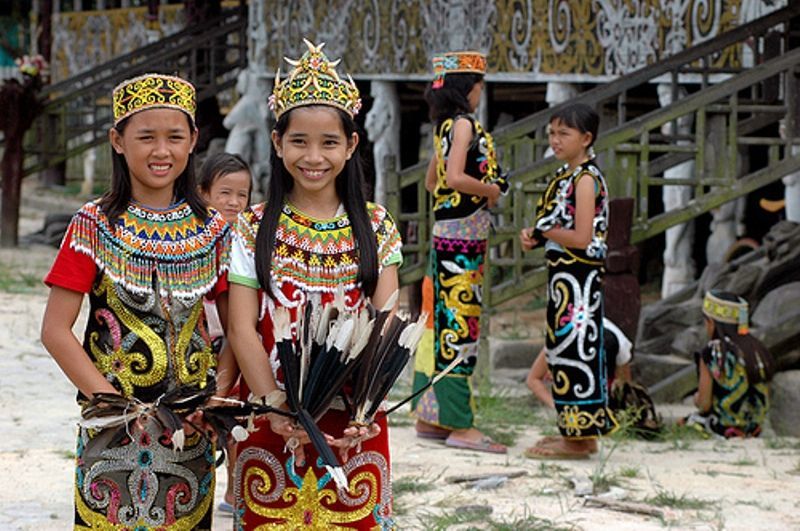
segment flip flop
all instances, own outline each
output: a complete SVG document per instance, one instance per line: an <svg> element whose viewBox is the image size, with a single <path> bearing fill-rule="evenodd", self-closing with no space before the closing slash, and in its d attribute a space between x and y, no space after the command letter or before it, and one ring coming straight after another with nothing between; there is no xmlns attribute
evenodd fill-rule
<svg viewBox="0 0 800 531"><path fill-rule="evenodd" d="M445 440L449 437L451 430L418 421L415 426L416 436L424 439L441 440Z"/></svg>
<svg viewBox="0 0 800 531"><path fill-rule="evenodd" d="M537 446L539 445L529 448L524 451L524 456L529 459L548 460L581 460L590 459L591 453L587 452L582 452L566 451L561 449L557 449L549 446Z"/></svg>
<svg viewBox="0 0 800 531"><path fill-rule="evenodd" d="M219 512L229 514L234 514L234 510L233 505L225 501L223 501L218 504L217 509Z"/></svg>
<svg viewBox="0 0 800 531"><path fill-rule="evenodd" d="M451 447L484 452L498 454L506 454L508 450L506 446L499 443L495 442L490 438L486 436L477 441L471 441L454 438L450 436L445 440L445 444L450 447Z"/></svg>

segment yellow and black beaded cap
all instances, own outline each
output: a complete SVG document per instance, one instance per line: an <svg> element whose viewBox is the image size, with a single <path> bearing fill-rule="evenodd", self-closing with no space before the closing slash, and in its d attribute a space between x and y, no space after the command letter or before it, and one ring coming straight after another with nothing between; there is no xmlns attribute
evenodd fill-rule
<svg viewBox="0 0 800 531"><path fill-rule="evenodd" d="M737 332L742 335L747 334L749 330L749 304L742 298L738 296L738 301L733 301L725 300L717 296L717 294L710 290L706 293L703 303L703 314L707 317L718 322L737 325Z"/></svg>
<svg viewBox="0 0 800 531"><path fill-rule="evenodd" d="M114 125L138 112L154 108L169 108L183 111L189 115L193 123L195 118L196 104L196 95L194 86L189 82L178 77L159 74L149 73L124 81L115 87L113 91L113 105Z"/></svg>
<svg viewBox="0 0 800 531"><path fill-rule="evenodd" d="M351 77L346 80L341 79L335 69L341 60L330 61L322 51L324 44L315 45L306 39L303 40L308 49L299 60L284 59L294 68L282 82L280 78L280 69L276 74L273 92L269 99L269 105L278 119L284 113L292 108L309 105L329 105L343 110L353 117L357 114L361 107L360 93Z"/></svg>

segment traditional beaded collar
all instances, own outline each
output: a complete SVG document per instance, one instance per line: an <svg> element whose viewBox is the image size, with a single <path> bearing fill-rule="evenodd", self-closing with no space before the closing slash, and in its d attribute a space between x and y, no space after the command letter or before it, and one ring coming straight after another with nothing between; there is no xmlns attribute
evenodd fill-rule
<svg viewBox="0 0 800 531"><path fill-rule="evenodd" d="M154 108L170 108L185 112L194 122L196 107L196 97L194 85L178 77L150 73L124 81L115 87L113 91L113 103L114 125L138 112Z"/></svg>

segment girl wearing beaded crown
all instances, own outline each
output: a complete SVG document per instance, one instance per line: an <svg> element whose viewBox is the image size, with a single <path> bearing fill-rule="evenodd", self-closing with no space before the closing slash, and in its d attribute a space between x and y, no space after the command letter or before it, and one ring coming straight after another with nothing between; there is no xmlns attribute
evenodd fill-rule
<svg viewBox="0 0 800 531"><path fill-rule="evenodd" d="M277 78L270 104L278 119L272 134L271 176L266 202L252 207L253 216L240 216L233 239L230 278L231 318L228 332L244 379L243 394L267 398L283 385L283 374L276 349L273 319L279 306L288 310L294 324L305 304L332 305L338 289L344 291L344 304L349 311L363 306L368 296L376 307L383 306L398 286L397 267L401 261L399 232L384 207L364 201L364 181L353 117L360 107L359 93L351 79L343 80L319 47L306 41L308 51L297 61L289 61L294 68L284 80ZM338 526L361 529L392 528L388 436L385 418L367 428L349 427L349 414L335 407L323 414L318 423L331 445L340 448L348 489L339 489L320 460L306 433L284 416L270 414L256 420L256 431L238 446L235 517L239 529L253 529L263 525L275 525L290 529L304 527L326 529Z"/></svg>
<svg viewBox="0 0 800 531"><path fill-rule="evenodd" d="M74 498L76 529L211 529L214 486L214 444L204 428L202 417L190 404L200 404L213 387L216 362L206 324L202 298L213 294L219 278L226 268L230 232L224 218L207 207L197 192L194 175L194 148L197 137L194 87L180 77L149 74L121 83L113 92L114 124L109 133L113 164L111 190L100 198L86 204L74 215L53 266L44 280L51 288L42 326L42 342L77 388L84 419L78 436ZM71 331L86 293L91 305L82 345ZM116 406L122 413L116 425L102 412Z"/></svg>
<svg viewBox="0 0 800 531"><path fill-rule="evenodd" d="M427 169L426 187L433 195L434 222L429 276L423 285L423 304L433 300L433 346L418 350L414 378L415 390L424 387L433 375L443 372L457 357L463 360L454 370L413 402L418 436L444 440L446 445L496 453L506 453L506 447L483 435L474 425L471 377L476 363L480 336L481 290L484 260L491 221L488 210L507 189L508 185L499 167L492 138L472 114L476 110L484 84L486 57L478 52L450 52L433 58L434 80L425 93L434 127L434 155Z"/></svg>
<svg viewBox="0 0 800 531"><path fill-rule="evenodd" d="M703 307L704 321L709 340L707 346L695 355L698 373L698 388L693 400L699 411L688 416L683 422L696 426L713 435L728 437L750 437L759 435L769 407L769 393L768 384L774 372L774 361L766 347L757 339L749 334L748 303L733 293L711 290L704 296Z"/></svg>

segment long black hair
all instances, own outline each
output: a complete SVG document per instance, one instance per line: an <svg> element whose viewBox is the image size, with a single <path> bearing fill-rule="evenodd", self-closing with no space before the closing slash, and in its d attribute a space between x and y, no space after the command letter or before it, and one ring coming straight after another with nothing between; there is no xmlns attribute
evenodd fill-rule
<svg viewBox="0 0 800 531"><path fill-rule="evenodd" d="M587 104L577 103L565 107L555 112L550 118L549 124L558 121L570 128L576 129L583 133L591 133L592 137L589 147L592 146L597 138L599 125L599 116L595 110Z"/></svg>
<svg viewBox="0 0 800 531"><path fill-rule="evenodd" d="M424 97L429 107L429 118L437 127L446 120L460 114L468 114L472 112L468 99L468 95L476 83L482 82L484 75L475 73L455 73L445 75L442 87L433 88L432 83L428 85L424 93Z"/></svg>
<svg viewBox="0 0 800 531"><path fill-rule="evenodd" d="M774 360L765 345L749 333L739 335L737 324L725 323L710 318L714 328L712 338L732 343L737 352L735 352L744 362L745 370L747 374L748 382L752 384L771 380L775 370ZM713 295L721 300L740 303L740 298L732 293L714 290Z"/></svg>
<svg viewBox="0 0 800 531"><path fill-rule="evenodd" d="M112 165L112 175L110 189L100 198L99 205L112 225L127 208L132 199L132 189L130 173L124 155L117 153L112 145L111 149ZM198 192L196 185L195 168L195 154L193 149L189 155L186 167L174 184L174 196L176 200L184 199L197 217L204 220L208 215L207 205ZM113 127L119 135L123 134L130 120L128 116ZM183 113L187 120L190 132L195 131L195 126L190 116Z"/></svg>
<svg viewBox="0 0 800 531"><path fill-rule="evenodd" d="M348 215L359 256L359 268L358 279L363 293L367 296L371 296L377 287L378 271L377 241L366 206L364 172L358 146L346 163L342 171L335 179L335 186L338 197ZM287 196L294 186L293 178L273 149L270 156L271 171L263 216L256 237L256 271L260 286L269 294L273 295L269 280L271 273L276 234L280 216ZM346 137L349 141L356 129L355 121L344 111L334 108L339 116ZM293 109L281 115L273 129L281 139L288 128Z"/></svg>

